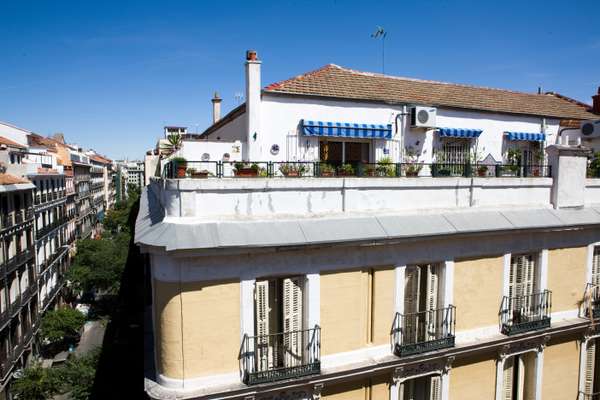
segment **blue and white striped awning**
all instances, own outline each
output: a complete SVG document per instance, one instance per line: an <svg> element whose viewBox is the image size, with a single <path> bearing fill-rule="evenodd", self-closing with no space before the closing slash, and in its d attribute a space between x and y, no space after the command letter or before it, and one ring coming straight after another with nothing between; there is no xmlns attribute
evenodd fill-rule
<svg viewBox="0 0 600 400"><path fill-rule="evenodd" d="M302 120L302 126L303 134L307 136L321 136L334 137L357 138L380 139L392 139L392 128L391 124L385 125L367 124L332 122L314 121Z"/></svg>
<svg viewBox="0 0 600 400"><path fill-rule="evenodd" d="M466 138L477 138L482 134L482 130L478 129L456 128L438 128L438 132L440 137Z"/></svg>
<svg viewBox="0 0 600 400"><path fill-rule="evenodd" d="M546 138L544 133L537 133L515 132L510 132L506 131L506 136L508 140L517 141L545 141Z"/></svg>

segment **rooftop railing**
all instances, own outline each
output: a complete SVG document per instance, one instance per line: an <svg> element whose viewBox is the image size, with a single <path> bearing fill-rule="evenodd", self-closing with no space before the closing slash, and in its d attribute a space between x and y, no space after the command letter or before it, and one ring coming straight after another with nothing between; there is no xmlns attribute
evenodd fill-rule
<svg viewBox="0 0 600 400"><path fill-rule="evenodd" d="M240 357L243 378L243 382L249 385L270 382L320 373L320 327L316 326L311 329L257 336L244 335Z"/></svg>
<svg viewBox="0 0 600 400"><path fill-rule="evenodd" d="M488 165L480 164L432 163L428 164L415 162L411 163L349 163L307 162L303 161L259 162L207 161L170 161L164 166L163 176L172 179L197 178L209 178L254 177L267 178L320 177L379 177L383 178L398 177L542 177L552 177L551 165L523 165L501 164Z"/></svg>
<svg viewBox="0 0 600 400"><path fill-rule="evenodd" d="M506 335L511 335L550 327L550 318L551 310L552 292L548 290L528 295L510 297L504 296L501 304L500 317L501 332Z"/></svg>
<svg viewBox="0 0 600 400"><path fill-rule="evenodd" d="M410 355L418 354L430 351L453 347L455 342L456 307L451 305L449 307L430 310L414 313L402 314L396 313L391 334L392 342L395 354L400 357Z"/></svg>

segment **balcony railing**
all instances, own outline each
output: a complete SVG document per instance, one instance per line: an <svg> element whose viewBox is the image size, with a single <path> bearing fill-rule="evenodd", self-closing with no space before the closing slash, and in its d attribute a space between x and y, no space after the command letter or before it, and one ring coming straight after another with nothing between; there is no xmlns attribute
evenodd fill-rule
<svg viewBox="0 0 600 400"><path fill-rule="evenodd" d="M6 229L11 227L14 226L14 219L12 215L10 214L2 214L4 215L0 215L0 221L1 229Z"/></svg>
<svg viewBox="0 0 600 400"><path fill-rule="evenodd" d="M270 382L320 373L320 326L311 329L259 336L252 336L244 335L240 357L244 383L249 385Z"/></svg>
<svg viewBox="0 0 600 400"><path fill-rule="evenodd" d="M503 334L511 335L550 327L550 322L552 291L545 290L541 292L523 296L516 296L512 297L504 296L501 304L500 319L501 330Z"/></svg>
<svg viewBox="0 0 600 400"><path fill-rule="evenodd" d="M584 298L582 304L582 316L595 320L600 318L600 286L588 283L584 294Z"/></svg>
<svg viewBox="0 0 600 400"><path fill-rule="evenodd" d="M408 314L404 314L396 313L391 334L394 347L394 351L397 356L404 356L422 353L445 348L453 347L455 343L455 327L456 307L451 305L449 307Z"/></svg>
<svg viewBox="0 0 600 400"><path fill-rule="evenodd" d="M349 163L345 164L329 162L307 162L303 161L285 162L237 162L215 161L188 161L184 162L170 161L164 167L164 178L199 178L256 177L265 178L296 177L430 177L546 177L552 177L551 165L543 165L483 164L437 163L426 164L417 162L405 163L391 163L386 162L372 163Z"/></svg>
<svg viewBox="0 0 600 400"><path fill-rule="evenodd" d="M578 395L577 400L600 400L600 392L589 394L584 393L586 392L580 391Z"/></svg>

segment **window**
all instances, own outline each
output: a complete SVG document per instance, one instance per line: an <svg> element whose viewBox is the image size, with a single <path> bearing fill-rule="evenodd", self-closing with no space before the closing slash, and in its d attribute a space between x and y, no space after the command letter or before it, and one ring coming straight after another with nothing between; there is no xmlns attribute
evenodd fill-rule
<svg viewBox="0 0 600 400"><path fill-rule="evenodd" d="M256 325L255 330L257 338L257 366L260 371L283 367L291 367L302 364L304 344L303 325L303 301L304 277L288 277L290 278L265 280L256 282L255 297L255 317Z"/></svg>
<svg viewBox="0 0 600 400"><path fill-rule="evenodd" d="M441 142L441 147L442 161L446 163L453 164L464 164L469 163L470 157L471 139L454 139L443 138Z"/></svg>
<svg viewBox="0 0 600 400"><path fill-rule="evenodd" d="M531 295L537 291L537 278L536 280L537 271L535 259L536 257L532 254L525 254L523 255L513 255L511 258L511 263L509 279L509 297L523 297Z"/></svg>
<svg viewBox="0 0 600 400"><path fill-rule="evenodd" d="M512 356L505 360L503 366L503 385L502 400L526 400L535 398L535 385L536 381L535 372L535 365L536 353L529 352L524 354Z"/></svg>
<svg viewBox="0 0 600 400"><path fill-rule="evenodd" d="M598 339L591 339L587 342L585 358L585 364L583 388L585 395L591 395L600 392L600 365L598 360L600 357L600 351L596 351Z"/></svg>
<svg viewBox="0 0 600 400"><path fill-rule="evenodd" d="M400 393L399 400L441 400L441 376L426 376L408 380L400 384Z"/></svg>
<svg viewBox="0 0 600 400"><path fill-rule="evenodd" d="M592 270L591 281L592 285L599 286L600 284L600 246L595 246L593 250L592 266Z"/></svg>
<svg viewBox="0 0 600 400"><path fill-rule="evenodd" d="M409 343L415 343L437 339L441 330L438 329L437 312L432 311L439 309L440 291L439 279L441 266L436 264L428 264L426 265L407 266L406 270L405 281L405 289L404 312L406 319L405 341Z"/></svg>

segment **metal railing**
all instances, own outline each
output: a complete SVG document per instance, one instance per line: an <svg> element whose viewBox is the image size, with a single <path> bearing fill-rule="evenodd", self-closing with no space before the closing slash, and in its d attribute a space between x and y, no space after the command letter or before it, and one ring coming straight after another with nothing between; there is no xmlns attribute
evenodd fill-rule
<svg viewBox="0 0 600 400"><path fill-rule="evenodd" d="M243 382L249 385L275 381L320 373L320 355L321 331L318 325L311 329L302 330L259 336L252 336L244 335L240 357L240 365L243 376Z"/></svg>
<svg viewBox="0 0 600 400"><path fill-rule="evenodd" d="M600 286L589 283L586 286L582 303L582 316L591 319L600 319Z"/></svg>
<svg viewBox="0 0 600 400"><path fill-rule="evenodd" d="M586 393L582 391L579 391L578 395L577 400L600 400L600 392L592 393L593 394Z"/></svg>
<svg viewBox="0 0 600 400"><path fill-rule="evenodd" d="M390 163L386 162L372 163L346 163L291 161L271 162L197 161L170 161L164 166L163 177L171 179L198 178L205 178L258 177L262 178L319 177L445 177L552 177L551 165L520 165L500 164L486 165L482 164L424 163Z"/></svg>
<svg viewBox="0 0 600 400"><path fill-rule="evenodd" d="M391 334L391 338L395 354L398 356L412 355L455 346L456 307L451 305L445 308L441 308L414 313L404 314L396 313L393 324Z"/></svg>
<svg viewBox="0 0 600 400"><path fill-rule="evenodd" d="M501 332L506 335L511 335L550 327L550 318L551 310L552 292L548 290L529 295L509 297L503 296L500 312L500 318Z"/></svg>

